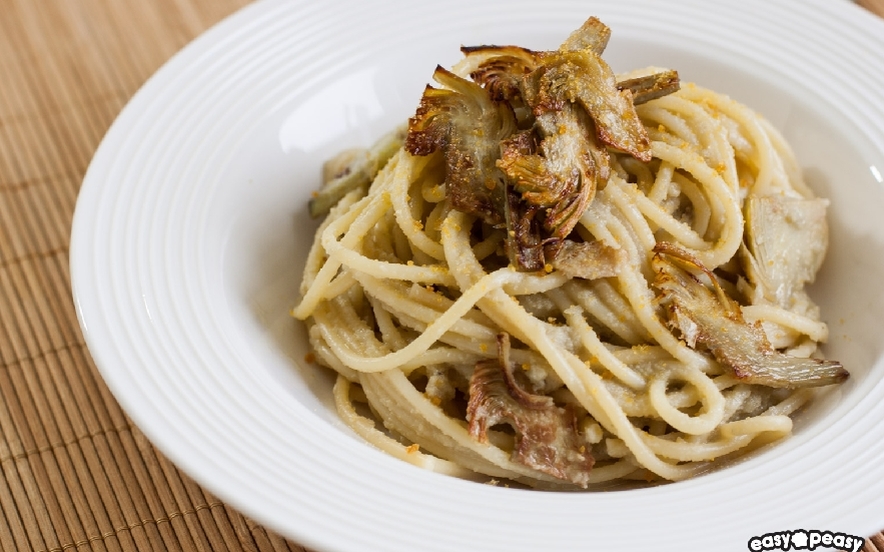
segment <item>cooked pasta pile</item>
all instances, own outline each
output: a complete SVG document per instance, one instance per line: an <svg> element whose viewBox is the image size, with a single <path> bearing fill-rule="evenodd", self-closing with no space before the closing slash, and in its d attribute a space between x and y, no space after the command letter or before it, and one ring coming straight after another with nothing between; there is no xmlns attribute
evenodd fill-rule
<svg viewBox="0 0 884 552"><path fill-rule="evenodd" d="M794 378L745 365L760 360L785 363L814 357L828 330L802 286L813 278L825 248L825 200L815 199L783 137L759 115L728 97L689 83L676 92L634 106L649 139L650 162L610 149L610 173L570 230L568 241L590 251L588 266L547 262L541 270L517 270L507 252L507 229L452 207L446 191L447 164L441 151L415 156L401 147L374 177L369 188L347 192L322 222L306 264L294 316L306 322L316 361L338 372L334 394L340 417L358 434L387 453L427 469L471 479L512 481L543 489L596 488L629 481L683 480L791 433L792 415L813 396L815 387L844 379L801 372ZM771 263L796 269L784 275L770 271ZM722 344L729 331L736 341Z"/></svg>

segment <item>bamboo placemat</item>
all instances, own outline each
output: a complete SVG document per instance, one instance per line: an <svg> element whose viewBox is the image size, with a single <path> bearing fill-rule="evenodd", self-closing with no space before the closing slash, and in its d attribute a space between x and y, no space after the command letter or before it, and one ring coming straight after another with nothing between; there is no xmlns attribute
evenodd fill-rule
<svg viewBox="0 0 884 552"><path fill-rule="evenodd" d="M157 451L122 411L97 372L80 333L72 301L68 266L70 226L77 193L89 162L105 131L130 97L162 63L207 28L250 0L0 0L0 472L0 550L67 551L307 551L256 524L201 488ZM884 533L868 539L866 552L884 551ZM864 0L863 5L884 15L884 0Z"/></svg>
<svg viewBox="0 0 884 552"><path fill-rule="evenodd" d="M299 551L306 550L262 528L202 489L154 448L121 410L96 371L79 330L72 301L68 267L70 227L77 192L89 162L105 131L131 96L162 63L209 26L248 3L244 0L0 0L0 469L0 550L68 551Z"/></svg>

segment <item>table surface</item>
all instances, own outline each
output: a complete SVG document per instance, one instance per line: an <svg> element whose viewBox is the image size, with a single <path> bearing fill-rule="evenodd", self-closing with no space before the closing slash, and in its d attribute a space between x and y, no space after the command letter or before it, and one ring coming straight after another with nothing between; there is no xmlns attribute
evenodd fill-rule
<svg viewBox="0 0 884 552"><path fill-rule="evenodd" d="M267 530L201 488L157 451L124 413L103 382L87 350L73 307L68 263L71 220L78 190L91 158L106 130L131 96L171 56L207 28L251 0L0 0L0 470L0 550L68 551L230 550L306 552L304 548ZM865 552L884 551L884 533L869 537ZM884 16L884 0L859 0L859 4Z"/></svg>

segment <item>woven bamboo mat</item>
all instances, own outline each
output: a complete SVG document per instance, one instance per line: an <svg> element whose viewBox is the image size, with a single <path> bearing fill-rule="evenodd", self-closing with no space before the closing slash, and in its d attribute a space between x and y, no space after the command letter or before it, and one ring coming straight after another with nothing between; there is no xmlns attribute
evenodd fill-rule
<svg viewBox="0 0 884 552"><path fill-rule="evenodd" d="M250 0L0 0L0 471L0 551L162 551L301 551L305 549L268 531L202 489L161 455L125 415L98 375L79 330L72 301L68 267L70 227L77 192L89 162L105 131L130 97L163 62L208 27ZM866 552L884 551L884 534L870 538ZM866 6L884 14L884 0L865 0Z"/></svg>

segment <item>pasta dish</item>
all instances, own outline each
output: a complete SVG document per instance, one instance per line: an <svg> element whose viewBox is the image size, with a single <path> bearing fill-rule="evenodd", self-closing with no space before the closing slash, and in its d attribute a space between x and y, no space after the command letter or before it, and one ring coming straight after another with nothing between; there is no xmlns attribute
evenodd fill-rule
<svg viewBox="0 0 884 552"><path fill-rule="evenodd" d="M324 217L307 260L294 317L305 321L315 361L337 372L334 394L339 415L359 436L396 457L434 471L485 482L502 480L543 489L594 489L622 483L683 480L791 434L794 414L822 387L842 382L849 376L839 362L821 358L819 347L829 331L805 289L820 268L827 247L826 201L810 191L787 143L765 118L724 95L678 79L676 71L653 67L616 75L601 57L611 31L592 17L551 52L511 46L462 47L463 59L451 69L437 67L410 121L366 150L344 152L326 165L325 184L310 203L312 214Z"/></svg>

